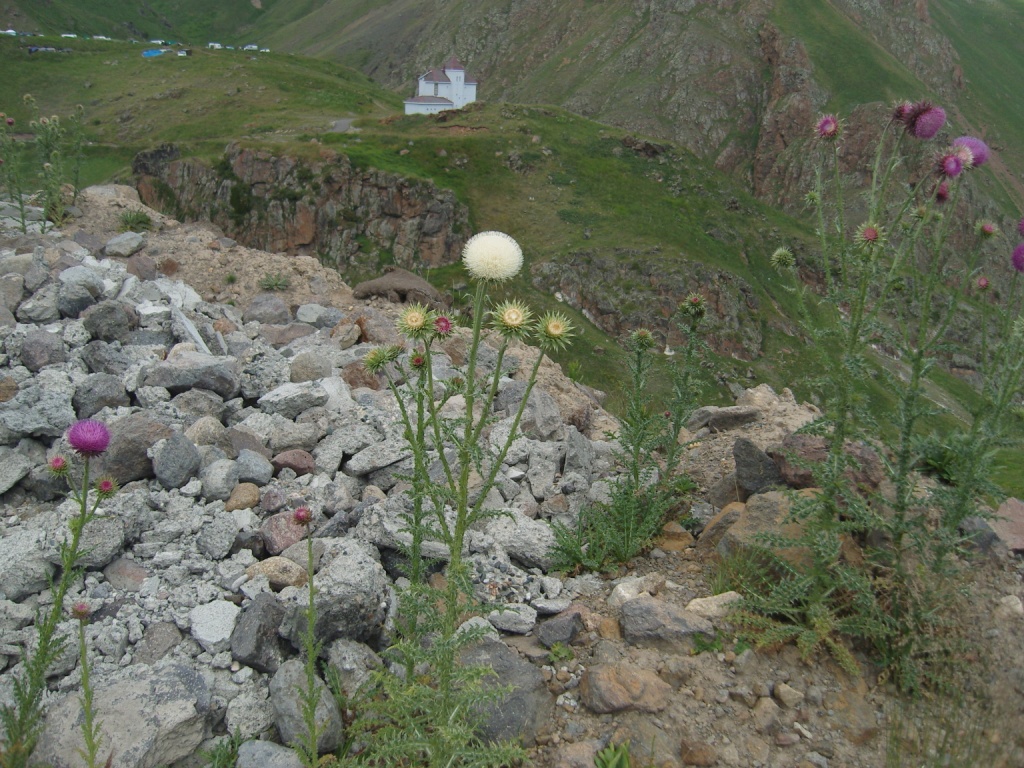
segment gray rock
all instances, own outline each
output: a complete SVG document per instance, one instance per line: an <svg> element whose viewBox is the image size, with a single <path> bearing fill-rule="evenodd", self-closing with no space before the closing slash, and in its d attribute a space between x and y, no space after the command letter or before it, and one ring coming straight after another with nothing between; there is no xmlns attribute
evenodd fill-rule
<svg viewBox="0 0 1024 768"><path fill-rule="evenodd" d="M21 453L6 447L0 447L0 494L5 493L13 487L32 470L33 462Z"/></svg>
<svg viewBox="0 0 1024 768"><path fill-rule="evenodd" d="M274 723L273 707L269 699L269 692L265 689L258 689L254 690L246 688L229 702L225 716L225 725L228 733L233 734L237 731L244 739L252 739L268 733L273 729Z"/></svg>
<svg viewBox="0 0 1024 768"><path fill-rule="evenodd" d="M60 437L76 419L71 403L75 388L65 371L54 368L41 371L31 379L20 384L17 394L12 400L0 403L0 442L11 443L22 437Z"/></svg>
<svg viewBox="0 0 1024 768"><path fill-rule="evenodd" d="M267 324L283 325L291 321L291 313L287 304L281 297L270 293L263 293L254 297L243 313L243 322L256 322Z"/></svg>
<svg viewBox="0 0 1024 768"><path fill-rule="evenodd" d="M369 446L356 454L344 464L342 468L345 474L352 476L365 476L375 471L392 465L406 458L410 458L412 453L405 438L393 438Z"/></svg>
<svg viewBox="0 0 1024 768"><path fill-rule="evenodd" d="M121 376L132 364L131 356L118 345L95 339L84 346L81 351L82 360L93 373L106 373Z"/></svg>
<svg viewBox="0 0 1024 768"><path fill-rule="evenodd" d="M133 308L119 301L113 300L105 300L94 305L83 313L82 319L86 329L94 339L106 341L118 341L125 344L129 342L131 332L138 328L138 318Z"/></svg>
<svg viewBox="0 0 1024 768"><path fill-rule="evenodd" d="M258 400L258 405L264 412L280 415L288 419L293 420L302 413L311 408L324 405L328 399L327 393L317 382L308 382L301 383L290 383L284 384L267 393Z"/></svg>
<svg viewBox="0 0 1024 768"><path fill-rule="evenodd" d="M538 567L546 570L551 568L554 563L552 552L555 542L553 530L547 522L529 518L516 510L510 513L493 519L487 524L487 533L514 559L528 567Z"/></svg>
<svg viewBox="0 0 1024 768"><path fill-rule="evenodd" d="M561 471L565 448L563 444L554 442L547 443L532 443L529 458L529 466L527 471L526 480L535 499L541 501L555 494L555 477Z"/></svg>
<svg viewBox="0 0 1024 768"><path fill-rule="evenodd" d="M344 315L341 310L331 307L327 307L314 303L301 305L296 312L296 320L300 322L307 323L319 328L332 328L338 324L343 319Z"/></svg>
<svg viewBox="0 0 1024 768"><path fill-rule="evenodd" d="M225 406L223 398L214 392L204 389L190 389L174 396L170 402L188 425L203 417L211 417L219 422L223 418L225 411Z"/></svg>
<svg viewBox="0 0 1024 768"><path fill-rule="evenodd" d="M311 350L297 354L290 364L290 381L296 383L315 381L331 376L332 372L332 365L330 359Z"/></svg>
<svg viewBox="0 0 1024 768"><path fill-rule="evenodd" d="M496 629L515 634L525 634L531 631L536 624L537 614L536 610L526 604L514 603L503 606L501 610L491 611L486 618Z"/></svg>
<svg viewBox="0 0 1024 768"><path fill-rule="evenodd" d="M238 756L235 768L302 768L303 764L295 751L289 748L268 741L254 740L242 743L238 750Z"/></svg>
<svg viewBox="0 0 1024 768"><path fill-rule="evenodd" d="M238 370L237 361L232 357L218 357L195 352L180 352L165 361L146 366L140 374L140 385L164 387L174 394L193 388L209 390L227 399L233 398L239 393L241 386Z"/></svg>
<svg viewBox="0 0 1024 768"><path fill-rule="evenodd" d="M158 668L136 666L108 677L94 679L94 708L103 730L104 744L114 747L118 767L123 768L152 768L173 763L192 754L201 743L209 726L207 719L210 712L210 694L201 676L184 666L175 664ZM81 744L82 698L76 690L49 708L34 757L36 761L57 768L77 768L82 764L78 755Z"/></svg>
<svg viewBox="0 0 1024 768"><path fill-rule="evenodd" d="M371 554L372 548L360 542L341 539L337 552L326 565L322 565L314 580L316 616L315 632L318 640L326 644L339 637L360 641L371 641L379 636L386 614L390 582L382 566ZM306 621L302 615L306 602L306 591L295 589L289 599L288 611L282 630L296 648L300 648Z"/></svg>
<svg viewBox="0 0 1024 768"><path fill-rule="evenodd" d="M199 550L211 560L216 561L224 559L230 552L235 540L239 527L233 516L226 513L215 515L213 520L205 524L197 537L197 543Z"/></svg>
<svg viewBox="0 0 1024 768"><path fill-rule="evenodd" d="M58 287L57 304L58 310L61 316L67 318L78 318L83 312L96 303L97 299L97 294L92 293L87 286L80 284L63 284Z"/></svg>
<svg viewBox="0 0 1024 768"><path fill-rule="evenodd" d="M24 276L16 273L8 273L0 275L0 306L12 313L16 310L24 297Z"/></svg>
<svg viewBox="0 0 1024 768"><path fill-rule="evenodd" d="M257 452L247 449L241 449L238 454L235 463L238 473L238 482L243 483L247 482L262 486L268 484L273 477L274 467L270 460Z"/></svg>
<svg viewBox="0 0 1024 768"><path fill-rule="evenodd" d="M197 606L188 613L191 624L190 631L193 638L209 653L215 654L229 649L232 635L240 609L234 603L223 600L215 600L211 602Z"/></svg>
<svg viewBox="0 0 1024 768"><path fill-rule="evenodd" d="M574 427L568 425L566 429L565 452L563 471L567 474L574 472L589 480L592 473L595 455L593 444Z"/></svg>
<svg viewBox="0 0 1024 768"><path fill-rule="evenodd" d="M19 601L46 588L56 569L54 565L45 557L46 537L42 529L21 527L12 530L0 539L0 591L8 600Z"/></svg>
<svg viewBox="0 0 1024 768"><path fill-rule="evenodd" d="M553 618L540 623L537 628L536 635L538 639L545 647L550 648L556 643L567 645L571 644L585 628L582 618L577 611L566 615Z"/></svg>
<svg viewBox="0 0 1024 768"><path fill-rule="evenodd" d="M153 665L163 658L175 647L181 642L182 635L175 625L169 622L158 622L146 628L142 641L136 645L133 655L133 663Z"/></svg>
<svg viewBox="0 0 1024 768"><path fill-rule="evenodd" d="M479 644L463 652L461 662L467 665L489 667L495 675L486 679L499 686L507 687L511 689L499 702L483 707L480 713L482 719L481 734L489 742L518 738L524 746L529 747L535 744L538 731L549 721L553 713L553 702L538 668L522 659L502 642L491 639L486 639Z"/></svg>
<svg viewBox="0 0 1024 768"><path fill-rule="evenodd" d="M81 554L79 562L83 567L91 569L101 569L118 557L124 548L126 529L124 521L118 516L97 516L88 522L82 531L80 542ZM48 560L55 565L61 564L61 556L58 547L60 541L70 544L72 533L66 522L58 532L53 544L47 553Z"/></svg>
<svg viewBox="0 0 1024 768"><path fill-rule="evenodd" d="M274 675L270 683L270 698L274 711L275 722L282 740L288 743L294 743L304 738L307 729L302 715L301 695L305 688L307 679L303 663L297 659L283 663ZM317 744L320 754L338 749L343 741L344 727L340 711L326 684L317 677L314 683L320 694L316 709L317 726L321 731Z"/></svg>
<svg viewBox="0 0 1024 768"><path fill-rule="evenodd" d="M696 410L691 416L686 425L689 431L693 432L703 427L707 427L712 433L730 430L757 420L761 414L760 409L754 406L730 406L726 407L704 406Z"/></svg>
<svg viewBox="0 0 1024 768"><path fill-rule="evenodd" d="M103 248L103 255L121 258L127 258L141 250L145 243L145 239L142 234L133 232L125 232L115 236L106 242Z"/></svg>
<svg viewBox="0 0 1024 768"><path fill-rule="evenodd" d="M201 461L199 450L186 436L180 433L175 433L171 437L157 443L152 450L152 467L156 478L165 489L180 488L199 472Z"/></svg>
<svg viewBox="0 0 1024 768"><path fill-rule="evenodd" d="M230 459L219 459L200 471L200 478L202 485L202 494L205 499L227 501L239 480L239 473L235 461Z"/></svg>
<svg viewBox="0 0 1024 768"><path fill-rule="evenodd" d="M773 486L781 485L783 481L782 476L777 465L774 460L747 438L738 438L733 444L733 453L735 461L735 474L737 484L746 491L747 496L761 492Z"/></svg>
<svg viewBox="0 0 1024 768"><path fill-rule="evenodd" d="M33 324L44 324L60 320L60 315L58 303L59 286L54 283L44 286L22 302L14 313L19 322Z"/></svg>
<svg viewBox="0 0 1024 768"><path fill-rule="evenodd" d="M338 679L342 690L347 697L351 698L356 694L360 687L370 680L373 671L381 668L382 664L380 657L364 644L349 640L340 638L333 641L327 649L328 666L337 673Z"/></svg>
<svg viewBox="0 0 1024 768"><path fill-rule="evenodd" d="M103 373L96 373L88 376L78 385L72 402L78 418L85 419L94 415L104 408L115 408L130 405L130 400L120 376Z"/></svg>
<svg viewBox="0 0 1024 768"><path fill-rule="evenodd" d="M20 356L21 364L34 373L46 366L63 364L66 358L64 343L60 334L38 329L28 331L23 340Z"/></svg>
<svg viewBox="0 0 1024 768"><path fill-rule="evenodd" d="M150 450L158 441L171 438L174 434L171 428L161 423L144 413L135 413L109 424L111 440L107 450L98 460L98 473L110 475L121 485L135 480L146 479L153 476L153 467L149 455Z"/></svg>
<svg viewBox="0 0 1024 768"><path fill-rule="evenodd" d="M702 634L710 638L715 634L711 622L695 614L648 595L642 595L624 603L621 608L621 617L620 622L624 639L631 645L657 648L667 651L678 651L688 649L693 635Z"/></svg>
<svg viewBox="0 0 1024 768"><path fill-rule="evenodd" d="M535 387L531 392L519 426L523 434L532 439L545 441L561 439L564 433L562 419L556 402L549 394ZM502 387L495 401L495 410L504 410L510 415L515 413L521 402L526 389L526 382L513 381Z"/></svg>
<svg viewBox="0 0 1024 768"><path fill-rule="evenodd" d="M261 672L274 673L281 665L284 659L278 631L285 615L285 609L272 593L261 593L256 596L250 604L243 609L230 638L231 653L234 659Z"/></svg>

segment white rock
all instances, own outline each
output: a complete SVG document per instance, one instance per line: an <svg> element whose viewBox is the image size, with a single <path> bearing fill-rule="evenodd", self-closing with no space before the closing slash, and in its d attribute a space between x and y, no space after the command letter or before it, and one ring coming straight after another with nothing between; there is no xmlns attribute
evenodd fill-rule
<svg viewBox="0 0 1024 768"><path fill-rule="evenodd" d="M209 603L197 606L189 612L189 616L191 624L191 635L205 650L212 654L227 650L230 646L230 637L235 625L240 610L238 606L233 603L222 600L216 600Z"/></svg>

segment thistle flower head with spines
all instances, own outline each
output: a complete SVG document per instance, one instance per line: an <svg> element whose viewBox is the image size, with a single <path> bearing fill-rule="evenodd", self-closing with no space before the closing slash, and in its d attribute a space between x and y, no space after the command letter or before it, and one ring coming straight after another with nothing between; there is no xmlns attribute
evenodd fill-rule
<svg viewBox="0 0 1024 768"><path fill-rule="evenodd" d="M402 346L398 345L387 345L389 346L378 347L368 353L363 360L364 367L371 373L376 374L383 370L385 366L397 360L404 350Z"/></svg>
<svg viewBox="0 0 1024 768"><path fill-rule="evenodd" d="M56 455L48 461L48 469L54 476L63 476L67 474L69 470L69 464L66 458L61 455Z"/></svg>
<svg viewBox="0 0 1024 768"><path fill-rule="evenodd" d="M682 313L693 320L698 320L704 317L707 311L707 304L705 296L698 292L691 292L685 298L680 307Z"/></svg>
<svg viewBox="0 0 1024 768"><path fill-rule="evenodd" d="M969 150L971 154L971 167L977 167L982 166L988 161L990 154L990 150L987 144L979 138L971 136L962 136L953 140L952 145L954 149L965 148Z"/></svg>
<svg viewBox="0 0 1024 768"><path fill-rule="evenodd" d="M404 309L396 324L400 333L411 338L418 338L433 332L433 321L432 312L426 307L417 303Z"/></svg>
<svg viewBox="0 0 1024 768"><path fill-rule="evenodd" d="M1024 273L1024 241L1016 246L1011 255L1011 264L1015 271L1019 273Z"/></svg>
<svg viewBox="0 0 1024 768"><path fill-rule="evenodd" d="M984 239L989 239L994 237L999 234L998 226L993 222L989 220L981 220L976 226L976 232L978 236Z"/></svg>
<svg viewBox="0 0 1024 768"><path fill-rule="evenodd" d="M838 138L841 132L841 125L839 119L833 114L825 114L820 117L815 126L815 132L818 138L825 140L834 140Z"/></svg>
<svg viewBox="0 0 1024 768"><path fill-rule="evenodd" d="M105 424L99 421L91 419L83 419L72 425L67 434L68 441L73 450L81 456L88 458L98 456L105 452L109 444L111 437L109 430Z"/></svg>
<svg viewBox="0 0 1024 768"><path fill-rule="evenodd" d="M575 334L571 321L563 314L558 312L547 312L539 320L537 326L538 345L546 351L559 350L563 349L568 345Z"/></svg>
<svg viewBox="0 0 1024 768"><path fill-rule="evenodd" d="M473 278L486 281L501 282L511 279L522 269L523 255L519 244L510 236L504 233L495 231L478 233L469 239L464 247L462 256L464 265Z"/></svg>
<svg viewBox="0 0 1024 768"><path fill-rule="evenodd" d="M433 324L433 331L436 336L441 337L448 337L454 330L455 325L452 319L448 316L444 314L439 314L434 317Z"/></svg>
<svg viewBox="0 0 1024 768"><path fill-rule="evenodd" d="M522 338L530 331L533 313L524 303L516 300L507 300L496 306L490 313L492 326L504 336Z"/></svg>
<svg viewBox="0 0 1024 768"><path fill-rule="evenodd" d="M866 222L857 229L856 237L857 242L864 248L870 248L882 245L885 241L885 232L883 228L872 222Z"/></svg>
<svg viewBox="0 0 1024 768"><path fill-rule="evenodd" d="M946 114L943 109L927 101L923 101L912 104L903 120L907 133L917 139L926 140L934 138L945 124Z"/></svg>
<svg viewBox="0 0 1024 768"><path fill-rule="evenodd" d="M791 248L784 246L779 246L772 254L769 261L772 267L778 271L784 271L793 269L796 264L796 260Z"/></svg>
<svg viewBox="0 0 1024 768"><path fill-rule="evenodd" d="M655 346L655 341L652 331L646 328L641 328L632 332L629 338L630 344L633 349L640 351L645 351Z"/></svg>
<svg viewBox="0 0 1024 768"><path fill-rule="evenodd" d="M95 490L99 499L107 499L112 497L118 492L119 488L118 483L112 477L105 477L98 480L95 484Z"/></svg>

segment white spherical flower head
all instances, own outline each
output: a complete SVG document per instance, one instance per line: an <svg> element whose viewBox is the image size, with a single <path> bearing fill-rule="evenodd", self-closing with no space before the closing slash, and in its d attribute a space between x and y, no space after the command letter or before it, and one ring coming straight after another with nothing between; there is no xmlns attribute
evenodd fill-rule
<svg viewBox="0 0 1024 768"><path fill-rule="evenodd" d="M473 236L466 244L463 250L463 262L472 277L477 279L499 282L507 280L519 273L523 263L523 256L521 248L515 240L505 233L494 231L486 231Z"/></svg>

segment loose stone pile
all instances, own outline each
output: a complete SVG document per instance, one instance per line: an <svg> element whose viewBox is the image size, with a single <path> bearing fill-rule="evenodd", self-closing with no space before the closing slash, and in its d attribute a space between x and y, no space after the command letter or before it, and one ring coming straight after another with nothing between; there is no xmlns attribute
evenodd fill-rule
<svg viewBox="0 0 1024 768"><path fill-rule="evenodd" d="M123 486L84 531L86 575L69 597L94 611L86 631L98 713L116 766L199 765L197 754L221 734L236 732L254 741L243 746L239 766L298 765L287 745L302 732L298 693L305 679L298 656L306 582L306 530L292 521L294 508L312 509L318 640L349 695L382 663L377 653L387 645L396 603L411 462L392 394L360 362L376 344L397 342L391 314L379 301L339 308L309 302L292 309L276 294L259 294L243 308L209 302L187 285L157 273L144 250L154 236L129 233L85 245L51 232L0 249L0 495L0 701L9 704L23 649L34 647L34 613L52 600L49 589L76 506L46 469L48 458L69 452L63 434L76 419L95 418L109 425L112 442L92 467ZM550 372L534 393L486 505L509 512L467 536L477 598L494 610L470 621L489 624L493 635L471 653L470 661L490 665L513 694L487 721L488 736L520 739L557 765L585 764L615 730L572 725L577 714L677 712L683 690L693 700L706 695L688 657L696 634L710 641L723 631L728 594L702 600L706 587L677 583L656 572L606 582L594 576L564 579L550 575L553 520L571 523L584 505L607 500L615 469L612 444L599 436L611 419L564 378ZM699 541L671 524L654 556L681 568L700 552L740 547L755 530L781 522L787 502L772 486L799 483L761 450L814 416L814 410L762 387L747 392L736 407L700 410L688 426L708 445L691 451L687 462L714 499L690 510L706 524ZM748 707L751 738L717 752L707 732L673 735L684 715L635 727L670 734L675 744L650 755L670 764L773 764L774 752L812 739L798 714L828 698L828 685L794 687L790 676L738 686L719 679L718 703ZM72 646L51 668L52 693L37 759L57 767L79 765L80 669ZM493 407L497 419L486 440L502 443L526 388L515 378L536 351L521 347L505 359L507 373ZM458 375L467 340L457 334L434 360L439 382ZM331 751L342 742L343 716L325 687L320 704L329 723L320 748ZM548 653L559 644L591 648L589 663L555 664ZM728 453L714 454L714 432L745 427L746 442L728 438ZM858 736L876 726L871 708L852 719ZM820 766L833 742L816 738L809 763ZM757 666L749 651L727 660L734 672ZM551 733L552 716L567 727L565 739ZM493 349L483 348L483 364L497 362ZM428 545L427 555L444 556L443 547Z"/></svg>

